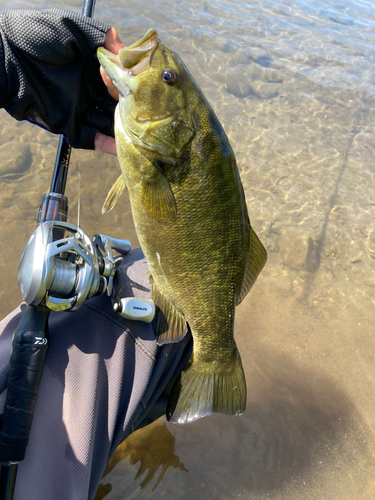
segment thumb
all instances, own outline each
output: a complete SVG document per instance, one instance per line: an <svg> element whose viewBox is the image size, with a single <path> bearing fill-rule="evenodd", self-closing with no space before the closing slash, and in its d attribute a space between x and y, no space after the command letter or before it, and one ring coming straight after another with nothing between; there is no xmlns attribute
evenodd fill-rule
<svg viewBox="0 0 375 500"><path fill-rule="evenodd" d="M118 54L119 50L125 46L121 41L116 31L112 26L106 33L104 48L115 54ZM109 93L114 100L119 101L119 93L118 91L102 67L100 67L100 73Z"/></svg>

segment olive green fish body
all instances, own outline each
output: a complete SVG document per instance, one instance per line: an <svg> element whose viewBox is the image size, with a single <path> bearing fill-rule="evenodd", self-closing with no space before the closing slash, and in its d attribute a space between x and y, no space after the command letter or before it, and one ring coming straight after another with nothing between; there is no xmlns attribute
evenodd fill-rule
<svg viewBox="0 0 375 500"><path fill-rule="evenodd" d="M134 63L133 50L145 49L153 44L147 67L132 77L144 77L138 84L130 83L131 94L125 89L116 112L116 144L123 180L129 192L133 216L140 243L149 264L155 302L158 307L157 335L159 343L179 341L186 332L186 321L190 327L194 342L193 355L184 369L172 395L168 416L172 421L181 422L193 420L217 411L229 414L239 414L244 411L246 402L246 386L239 354L233 336L234 310L255 280L266 260L265 251L250 226L244 195L232 149L220 123L197 85L179 58L155 39L155 32L150 32L138 44L130 47L126 55L127 67ZM174 88L163 80L165 70L178 80ZM99 57L101 63L108 72L104 61Z"/></svg>

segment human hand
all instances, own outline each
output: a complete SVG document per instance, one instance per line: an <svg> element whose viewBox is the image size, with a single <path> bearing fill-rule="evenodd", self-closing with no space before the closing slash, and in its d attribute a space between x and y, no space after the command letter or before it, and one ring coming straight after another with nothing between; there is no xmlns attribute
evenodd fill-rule
<svg viewBox="0 0 375 500"><path fill-rule="evenodd" d="M114 51L122 46L115 31L107 25L72 12L55 9L46 10L22 10L4 11L0 13L0 50L0 87L0 107L4 107L17 120L27 120L57 134L63 134L72 147L87 149L100 149L115 154L114 139L114 111L117 103L109 94L99 72L99 63L96 57L96 49L103 45ZM1 56L4 60L2 65Z"/></svg>
<svg viewBox="0 0 375 500"><path fill-rule="evenodd" d="M114 138L105 135L98 131L95 137L95 149L101 150L110 154L116 154L116 147ZM106 36L104 47L108 50L117 55L120 49L124 47L124 45L121 41L115 29L112 27L107 31ZM114 100L119 101L119 92L113 84L111 79L107 75L102 67L100 67L100 73L109 93Z"/></svg>

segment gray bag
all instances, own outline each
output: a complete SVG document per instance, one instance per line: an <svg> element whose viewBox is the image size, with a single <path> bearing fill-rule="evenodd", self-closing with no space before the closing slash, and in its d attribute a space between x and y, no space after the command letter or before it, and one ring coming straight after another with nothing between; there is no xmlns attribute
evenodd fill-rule
<svg viewBox="0 0 375 500"><path fill-rule="evenodd" d="M190 332L178 344L157 345L152 324L127 320L113 312L110 298L104 295L91 298L76 312L51 313L49 322L50 342L36 404L33 423L25 459L19 464L14 500L76 500L93 499L106 465L118 445L135 430L150 423L165 413L169 392L192 351L192 342ZM128 253L121 266L121 297L130 296L141 298L151 298L151 292L147 277L147 263L140 249ZM9 361L12 337L20 318L20 307L0 322L0 368ZM4 408L5 392L0 397L0 409Z"/></svg>

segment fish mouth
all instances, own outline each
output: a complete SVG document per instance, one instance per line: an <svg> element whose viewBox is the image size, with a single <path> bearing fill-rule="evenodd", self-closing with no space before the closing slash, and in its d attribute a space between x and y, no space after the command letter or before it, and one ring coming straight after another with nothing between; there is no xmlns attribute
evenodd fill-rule
<svg viewBox="0 0 375 500"><path fill-rule="evenodd" d="M153 29L149 29L143 38L129 46L119 50L118 56L100 46L97 50L97 56L101 65L116 87L122 96L126 96L129 92L130 88L126 81L129 77L135 76L150 69L152 56L157 49L160 43L157 32Z"/></svg>
<svg viewBox="0 0 375 500"><path fill-rule="evenodd" d="M159 45L159 40L157 32L153 29L149 29L142 39L127 47L125 47L119 51L118 56L120 62L123 68L129 70L132 75L137 75L150 68L151 57L157 49Z"/></svg>

